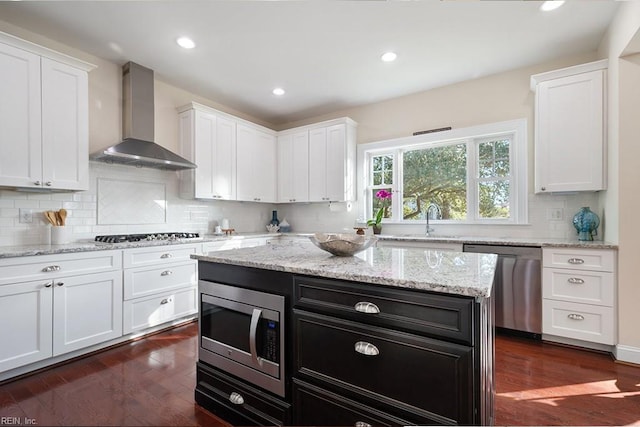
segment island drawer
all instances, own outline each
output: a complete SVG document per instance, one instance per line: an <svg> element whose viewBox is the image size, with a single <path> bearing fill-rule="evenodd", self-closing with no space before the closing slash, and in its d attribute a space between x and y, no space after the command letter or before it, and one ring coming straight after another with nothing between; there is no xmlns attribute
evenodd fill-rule
<svg viewBox="0 0 640 427"><path fill-rule="evenodd" d="M197 362L197 378L195 396L196 402L231 424L240 426L255 425L275 426L280 425L291 425L291 405L262 391L241 382L201 362Z"/></svg>
<svg viewBox="0 0 640 427"><path fill-rule="evenodd" d="M429 338L329 317L318 314L294 310L294 327L296 339L294 346L295 369L299 378L318 383L325 383L336 389L342 389L341 394L357 393L361 398L357 400L376 402L408 412L420 414L423 418L438 419L447 424L464 424L473 423L473 348Z"/></svg>
<svg viewBox="0 0 640 427"><path fill-rule="evenodd" d="M466 344L473 344L472 328L474 303L472 298L400 289L391 289L372 285L302 276L294 276L294 303L296 307L366 323L454 341Z"/></svg>
<svg viewBox="0 0 640 427"><path fill-rule="evenodd" d="M403 426L414 424L381 411L379 407L373 408L302 381L293 379L293 404L296 409L294 416L294 425L335 426Z"/></svg>

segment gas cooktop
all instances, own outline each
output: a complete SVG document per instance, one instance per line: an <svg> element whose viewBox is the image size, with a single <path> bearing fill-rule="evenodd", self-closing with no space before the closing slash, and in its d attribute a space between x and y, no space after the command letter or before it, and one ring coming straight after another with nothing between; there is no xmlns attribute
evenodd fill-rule
<svg viewBox="0 0 640 427"><path fill-rule="evenodd" d="M196 239L200 238L199 233L185 232L170 232L166 233L157 233L135 234L112 235L96 236L94 240L101 243L124 243L129 242L152 241L168 241L188 239Z"/></svg>

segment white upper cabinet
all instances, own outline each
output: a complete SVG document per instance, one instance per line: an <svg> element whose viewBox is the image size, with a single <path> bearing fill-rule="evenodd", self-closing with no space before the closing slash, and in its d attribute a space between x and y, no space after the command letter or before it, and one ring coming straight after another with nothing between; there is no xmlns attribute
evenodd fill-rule
<svg viewBox="0 0 640 427"><path fill-rule="evenodd" d="M605 60L531 76L531 85L536 93L535 122L535 193L578 191L598 191L606 188L606 75L607 60Z"/></svg>
<svg viewBox="0 0 640 427"><path fill-rule="evenodd" d="M278 202L282 203L299 202L309 202L309 131L305 130L300 132L283 134L278 136L277 140L278 158L278 174L277 178L278 186Z"/></svg>
<svg viewBox="0 0 640 427"><path fill-rule="evenodd" d="M196 169L181 172L181 193L186 196L204 199L212 199L235 200L236 196L236 122L228 117L217 115L205 107L193 103L191 108L179 114L179 130L181 151L183 156L197 165Z"/></svg>
<svg viewBox="0 0 640 427"><path fill-rule="evenodd" d="M237 128L237 200L245 201L268 202L276 202L276 138L275 134L254 126L238 123Z"/></svg>
<svg viewBox="0 0 640 427"><path fill-rule="evenodd" d="M0 99L0 186L65 190L88 190L88 73L94 66L0 32L0 91L3 95Z"/></svg>
<svg viewBox="0 0 640 427"><path fill-rule="evenodd" d="M348 201L354 199L355 191L355 123L347 118L345 122L309 130L309 200L313 202L322 201Z"/></svg>

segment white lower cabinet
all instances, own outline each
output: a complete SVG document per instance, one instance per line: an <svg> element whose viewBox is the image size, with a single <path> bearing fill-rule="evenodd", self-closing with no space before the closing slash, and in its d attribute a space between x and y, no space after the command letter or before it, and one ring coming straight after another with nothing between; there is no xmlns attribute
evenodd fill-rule
<svg viewBox="0 0 640 427"><path fill-rule="evenodd" d="M130 249L124 250L124 278L123 329L125 335L197 313L197 261L190 259L190 254L200 251L200 245L190 244Z"/></svg>
<svg viewBox="0 0 640 427"><path fill-rule="evenodd" d="M122 288L121 251L106 251L102 252L10 258L0 260L0 322L0 372L2 372L117 338L122 336Z"/></svg>
<svg viewBox="0 0 640 427"><path fill-rule="evenodd" d="M53 306L52 308L53 294L50 282L36 281L0 286L0 338L0 372L6 371L21 366L48 358L52 356Z"/></svg>
<svg viewBox="0 0 640 427"><path fill-rule="evenodd" d="M164 323L180 317L187 316L194 313L197 308L197 288L191 287L171 292L147 297L124 301L124 332L128 333Z"/></svg>
<svg viewBox="0 0 640 427"><path fill-rule="evenodd" d="M101 273L57 279L53 281L53 356L55 356L103 342L122 336L122 278L120 270L112 272Z"/></svg>
<svg viewBox="0 0 640 427"><path fill-rule="evenodd" d="M616 276L615 267L616 251L607 249L549 248L543 248L543 282L542 286L543 304L543 338L553 340L558 337L579 340L577 344L590 343L609 345L616 344L615 304L616 286Z"/></svg>

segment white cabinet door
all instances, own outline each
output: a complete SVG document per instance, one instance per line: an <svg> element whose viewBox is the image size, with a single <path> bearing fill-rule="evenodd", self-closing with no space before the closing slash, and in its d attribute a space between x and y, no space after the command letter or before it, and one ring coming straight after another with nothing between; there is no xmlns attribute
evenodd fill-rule
<svg viewBox="0 0 640 427"><path fill-rule="evenodd" d="M41 126L41 101L40 56L0 43L0 100L0 185L20 187L37 187L41 185L42 179Z"/></svg>
<svg viewBox="0 0 640 427"><path fill-rule="evenodd" d="M189 120L185 126L193 126L192 140L194 156L190 160L194 162L198 167L190 173L195 174L194 183L194 194L195 198L210 199L215 197L214 170L215 159L214 161L217 129L217 119L215 115L198 111L191 111L188 115L194 115L193 121Z"/></svg>
<svg viewBox="0 0 640 427"><path fill-rule="evenodd" d="M180 112L179 123L179 129L181 152L183 156L197 165L196 169L181 172L181 192L183 196L204 199L234 200L236 196L236 122L231 119L217 115L211 111L194 108Z"/></svg>
<svg viewBox="0 0 640 427"><path fill-rule="evenodd" d="M235 200L236 196L236 122L226 118L218 117L217 122L217 130L212 172L213 178L214 195L216 199Z"/></svg>
<svg viewBox="0 0 640 427"><path fill-rule="evenodd" d="M242 124L237 124L237 200L263 202L276 202L276 140L274 136L255 128Z"/></svg>
<svg viewBox="0 0 640 427"><path fill-rule="evenodd" d="M344 201L352 199L355 180L355 159L354 155L355 147L355 139L350 140L346 124L338 124L330 126L309 130L309 201Z"/></svg>
<svg viewBox="0 0 640 427"><path fill-rule="evenodd" d="M46 58L42 58L41 66L42 70L42 142L43 164L43 182L45 187L70 190L88 190L88 77L85 71Z"/></svg>
<svg viewBox="0 0 640 427"><path fill-rule="evenodd" d="M285 135L278 137L278 201L286 203L289 202L305 202L309 201L309 132L305 131L297 133Z"/></svg>
<svg viewBox="0 0 640 427"><path fill-rule="evenodd" d="M605 131L605 95L604 70L598 70L540 82L536 88L536 116L535 169L536 193L571 191L595 191L605 189L606 185L604 169Z"/></svg>
<svg viewBox="0 0 640 427"><path fill-rule="evenodd" d="M346 200L346 187L348 178L346 168L347 163L346 136L346 126L342 124L327 127L326 164L326 196L328 200L335 201L341 201Z"/></svg>
<svg viewBox="0 0 640 427"><path fill-rule="evenodd" d="M54 280L53 317L53 356L58 355L120 337L123 333L122 320L123 295L122 275L120 271L109 272L62 278Z"/></svg>
<svg viewBox="0 0 640 427"><path fill-rule="evenodd" d="M326 128L313 129L309 131L309 200L314 202L327 200L327 132Z"/></svg>
<svg viewBox="0 0 640 427"><path fill-rule="evenodd" d="M48 358L52 356L52 281L36 281L0 286L0 339L0 372L8 370Z"/></svg>

